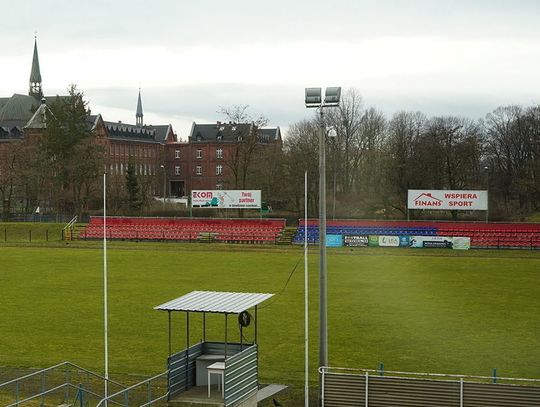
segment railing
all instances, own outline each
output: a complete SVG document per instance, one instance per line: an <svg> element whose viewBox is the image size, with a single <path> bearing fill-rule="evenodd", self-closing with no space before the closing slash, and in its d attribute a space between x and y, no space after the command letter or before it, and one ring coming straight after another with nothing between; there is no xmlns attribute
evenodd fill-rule
<svg viewBox="0 0 540 407"><path fill-rule="evenodd" d="M63 229L64 230L71 228L76 222L78 218L76 214L65 226Z"/></svg>
<svg viewBox="0 0 540 407"><path fill-rule="evenodd" d="M0 384L0 395L10 401L5 402L7 407L14 407L19 406L31 400L39 400L42 406L46 401L59 400L63 402L69 402L75 395L80 399L93 400L100 400L104 397L103 394L104 383L107 381L110 387L116 390L125 388L125 386L111 379L106 379L102 376L91 371L78 366L70 362L64 362Z"/></svg>
<svg viewBox="0 0 540 407"><path fill-rule="evenodd" d="M339 405L344 407L362 405L366 407L373 405L381 407L400 405L406 403L420 407L430 407L434 405L441 407L451 407L458 406L462 407L486 405L493 407L530 407L540 405L540 379L531 379L498 377L494 368L492 376L481 376L446 374L418 373L379 370L326 367L322 367L318 369L322 376L322 406L328 406Z"/></svg>
<svg viewBox="0 0 540 407"><path fill-rule="evenodd" d="M73 226L76 222L78 218L76 214L64 227L62 231L62 236L63 240L73 240Z"/></svg>
<svg viewBox="0 0 540 407"><path fill-rule="evenodd" d="M153 405L163 400L167 401L169 394L167 387L167 382L168 370L162 373L124 389L100 400L96 407L105 407L110 403L114 405L122 406L126 407L131 406L145 407ZM156 392L163 393L156 395Z"/></svg>

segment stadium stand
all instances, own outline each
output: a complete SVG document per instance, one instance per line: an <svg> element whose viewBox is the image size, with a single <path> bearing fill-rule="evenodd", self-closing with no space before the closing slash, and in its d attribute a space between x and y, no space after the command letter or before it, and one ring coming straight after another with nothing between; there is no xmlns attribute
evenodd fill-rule
<svg viewBox="0 0 540 407"><path fill-rule="evenodd" d="M212 241L235 243L275 243L285 226L285 219L222 219L200 218L146 218L124 217L107 217L107 238L121 240L139 240ZM91 217L87 226L79 235L79 239L103 239L103 217Z"/></svg>
<svg viewBox="0 0 540 407"><path fill-rule="evenodd" d="M327 234L374 235L425 236L471 237L471 247L478 248L509 248L540 249L540 224L526 223L487 223L465 222L440 222L418 221L383 221L361 220L327 220ZM318 219L307 219L308 243L314 244L319 242ZM292 243L304 243L304 220L299 220L299 227Z"/></svg>

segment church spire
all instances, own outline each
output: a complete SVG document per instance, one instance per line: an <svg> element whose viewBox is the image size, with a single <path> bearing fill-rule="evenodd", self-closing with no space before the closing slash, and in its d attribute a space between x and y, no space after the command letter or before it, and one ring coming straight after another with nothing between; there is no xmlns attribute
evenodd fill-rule
<svg viewBox="0 0 540 407"><path fill-rule="evenodd" d="M141 96L140 87L139 89L138 100L137 104L136 115L136 125L138 126L142 126L143 124L143 112L142 107Z"/></svg>
<svg viewBox="0 0 540 407"><path fill-rule="evenodd" d="M42 89L42 80L40 72L39 61L37 47L37 37L35 37L35 42L34 46L32 66L31 71L29 83L29 95L40 98L43 96Z"/></svg>

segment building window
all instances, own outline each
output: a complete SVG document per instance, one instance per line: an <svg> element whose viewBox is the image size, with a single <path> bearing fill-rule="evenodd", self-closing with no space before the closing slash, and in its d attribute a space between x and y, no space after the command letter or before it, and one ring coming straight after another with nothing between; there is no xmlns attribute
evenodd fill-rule
<svg viewBox="0 0 540 407"><path fill-rule="evenodd" d="M196 152L196 158L201 159L202 157L202 149L197 149Z"/></svg>
<svg viewBox="0 0 540 407"><path fill-rule="evenodd" d="M216 168L216 175L222 175L223 173L223 166L221 165L217 165Z"/></svg>
<svg viewBox="0 0 540 407"><path fill-rule="evenodd" d="M175 157L176 159L180 159L180 150L178 149L176 150L175 151Z"/></svg>
<svg viewBox="0 0 540 407"><path fill-rule="evenodd" d="M175 166L175 175L180 175L180 166Z"/></svg>
<svg viewBox="0 0 540 407"><path fill-rule="evenodd" d="M222 190L223 188L223 184L219 183L217 184L216 185L216 190Z"/></svg>
<svg viewBox="0 0 540 407"><path fill-rule="evenodd" d="M198 165L197 167L196 165L196 175L202 175L202 166Z"/></svg>
<svg viewBox="0 0 540 407"><path fill-rule="evenodd" d="M221 133L219 133L216 138L218 141L221 141L223 137Z"/></svg>
<svg viewBox="0 0 540 407"><path fill-rule="evenodd" d="M221 159L223 158L223 150L222 148L218 148L217 150L216 148L216 158Z"/></svg>

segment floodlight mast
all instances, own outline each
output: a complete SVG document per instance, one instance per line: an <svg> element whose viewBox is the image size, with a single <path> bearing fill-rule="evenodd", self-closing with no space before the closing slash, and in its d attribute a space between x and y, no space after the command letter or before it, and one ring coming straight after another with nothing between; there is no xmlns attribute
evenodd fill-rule
<svg viewBox="0 0 540 407"><path fill-rule="evenodd" d="M319 367L328 366L328 343L327 320L327 274L326 251L326 164L325 160L326 132L326 127L324 123L323 109L326 107L335 107L339 106L341 91L341 87L329 87L325 89L325 94L324 103L322 100L321 88L305 88L305 104L307 108L317 108L320 116L319 131L319 171L320 175L319 184ZM322 387L320 384L319 389L319 400L322 401Z"/></svg>

